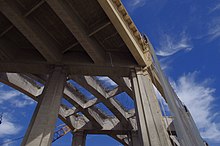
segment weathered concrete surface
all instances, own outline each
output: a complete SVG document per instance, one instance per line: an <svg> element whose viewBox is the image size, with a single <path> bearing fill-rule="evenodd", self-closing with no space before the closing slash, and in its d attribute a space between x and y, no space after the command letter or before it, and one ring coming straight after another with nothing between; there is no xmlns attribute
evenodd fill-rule
<svg viewBox="0 0 220 146"><path fill-rule="evenodd" d="M132 76L133 86L135 94L135 102L136 106L137 120L139 132L139 136L141 145L146 146L156 145L159 146L171 146L171 145L168 134L162 120L162 116L158 102L156 98L155 91L154 91L152 83L149 77L149 74L140 69L135 70L137 71L132 71Z"/></svg>
<svg viewBox="0 0 220 146"><path fill-rule="evenodd" d="M73 135L72 144L72 146L85 146L86 140L86 133L82 131L77 131L79 132L75 132Z"/></svg>
<svg viewBox="0 0 220 146"><path fill-rule="evenodd" d="M46 84L42 94L35 110L31 121L25 136L22 143L23 146L42 146L40 145L46 146L50 146L52 141L53 133L55 127L56 119L57 119L60 105L61 97L62 97L66 79L66 75L63 71L62 73L62 68L55 68L50 75L48 82Z"/></svg>

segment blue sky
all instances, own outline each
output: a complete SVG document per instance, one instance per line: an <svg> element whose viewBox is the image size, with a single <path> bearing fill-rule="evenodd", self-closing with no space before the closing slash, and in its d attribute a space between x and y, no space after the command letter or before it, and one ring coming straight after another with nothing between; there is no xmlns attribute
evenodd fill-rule
<svg viewBox="0 0 220 146"><path fill-rule="evenodd" d="M196 0L122 0L130 15L141 32L147 34L153 45L161 63L162 67L169 79L180 98L189 108L204 139L208 141L211 146L219 146L220 144L220 86L220 28L220 1ZM35 107L36 103L17 91L16 91L0 83L0 112L4 112L3 120L3 124L0 125L0 143L4 142L17 137L23 136ZM91 146L95 146L103 144L111 146L119 146L119 143L106 136L93 136L89 135L87 139L87 144ZM61 145L70 146L72 134L68 134L53 144L55 146ZM20 141L6 145L4 146L14 146L19 145ZM132 103L126 101L131 104L127 106L132 107ZM62 123L58 120L57 125Z"/></svg>
<svg viewBox="0 0 220 146"><path fill-rule="evenodd" d="M188 106L200 131L202 136L208 141L211 146L220 146L220 118L219 114L220 108L219 109L220 99L220 77L219 79L220 71L220 1L194 0L183 0L185 1L177 0L133 0L129 1L123 0L124 3L140 32L146 33L154 47L164 70L181 100Z"/></svg>

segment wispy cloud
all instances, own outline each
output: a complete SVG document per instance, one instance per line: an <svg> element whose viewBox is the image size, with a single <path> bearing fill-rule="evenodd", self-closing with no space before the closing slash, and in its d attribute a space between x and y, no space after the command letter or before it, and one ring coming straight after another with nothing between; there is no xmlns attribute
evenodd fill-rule
<svg viewBox="0 0 220 146"><path fill-rule="evenodd" d="M196 78L197 72L193 72L195 73L191 73L181 76L176 83L172 83L180 99L186 104L190 111L196 123L197 127L198 127L203 138L213 141L219 142L220 141L219 136L220 138L220 123L218 123L213 120L216 117L214 116L218 113L213 113L213 103L215 99L214 95L215 89L212 88L207 85L209 84L207 84L209 80L207 79L202 82L200 82L196 81Z"/></svg>
<svg viewBox="0 0 220 146"><path fill-rule="evenodd" d="M218 38L220 38L220 17L218 17L214 19L210 22L210 24L208 28L209 41L212 41Z"/></svg>
<svg viewBox="0 0 220 146"><path fill-rule="evenodd" d="M147 1L148 0L128 0L130 1L125 1L125 2L127 5L130 11L132 11L140 7L144 6Z"/></svg>
<svg viewBox="0 0 220 146"><path fill-rule="evenodd" d="M16 91L9 91L1 90L0 88L0 104L4 102L5 101L9 100L20 95L20 93Z"/></svg>
<svg viewBox="0 0 220 146"><path fill-rule="evenodd" d="M1 146L10 146L10 139L4 139L3 141L3 145Z"/></svg>
<svg viewBox="0 0 220 146"><path fill-rule="evenodd" d="M191 51L193 46L192 45L189 37L188 37L184 32L179 35L180 36L166 34L162 35L161 39L160 40L160 46L156 52L157 55L162 56L170 56L182 50L189 51Z"/></svg>
<svg viewBox="0 0 220 146"><path fill-rule="evenodd" d="M18 133L21 129L22 127L19 125L14 123L12 118L11 118L10 114L7 113L3 115L2 124L0 124L0 137L4 137L10 135L14 135Z"/></svg>
<svg viewBox="0 0 220 146"><path fill-rule="evenodd" d="M34 104L35 102L29 98L30 99L24 99L24 98L20 100L19 99L15 99L11 101L11 104L16 107L21 108L25 107L25 106Z"/></svg>
<svg viewBox="0 0 220 146"><path fill-rule="evenodd" d="M104 88L108 90L108 89L112 89L116 87L118 85L108 77L104 76L97 76L96 80L97 79L100 83L101 81L101 83L104 87Z"/></svg>
<svg viewBox="0 0 220 146"><path fill-rule="evenodd" d="M4 102L9 102L11 104L15 107L21 108L26 106L29 105L34 104L34 101L30 98L23 94L15 90L6 90L5 91L4 86L3 84L0 88L0 104L4 104Z"/></svg>
<svg viewBox="0 0 220 146"><path fill-rule="evenodd" d="M216 11L219 10L220 10L220 3L216 5L212 8L211 8L209 12L211 13Z"/></svg>

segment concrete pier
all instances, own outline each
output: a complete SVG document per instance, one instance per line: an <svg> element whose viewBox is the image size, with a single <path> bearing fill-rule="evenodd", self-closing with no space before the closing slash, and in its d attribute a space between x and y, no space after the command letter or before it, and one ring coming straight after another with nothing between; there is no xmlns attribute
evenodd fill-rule
<svg viewBox="0 0 220 146"><path fill-rule="evenodd" d="M85 133L82 131L78 131L73 134L72 146L85 146L86 140L86 133Z"/></svg>
<svg viewBox="0 0 220 146"><path fill-rule="evenodd" d="M35 110L30 123L24 139L23 138L22 146L42 146L40 145L46 146L50 146L52 141L56 120L57 120L60 103L63 93L65 83L66 79L66 75L62 70L62 68L55 68L51 73L47 82L45 86L42 94L40 95L40 99Z"/></svg>
<svg viewBox="0 0 220 146"><path fill-rule="evenodd" d="M142 69L137 69L134 71L133 69L132 74L133 87L135 95L135 101L137 117L137 121L139 132L139 138L142 146L149 146L153 145L158 146L171 146L171 143L169 139L168 134L166 130L162 120L162 116L158 102L154 91L152 81L151 83L150 77L148 73Z"/></svg>

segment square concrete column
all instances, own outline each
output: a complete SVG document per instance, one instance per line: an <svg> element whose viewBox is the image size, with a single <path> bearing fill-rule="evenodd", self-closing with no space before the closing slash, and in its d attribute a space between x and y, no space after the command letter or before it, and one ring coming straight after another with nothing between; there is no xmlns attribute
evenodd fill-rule
<svg viewBox="0 0 220 146"><path fill-rule="evenodd" d="M27 131L25 136L22 142L22 146L49 146L51 145L55 127L55 124L58 116L59 106L60 108L61 97L63 96L63 92L66 80L66 75L63 71L62 68L56 68L50 73L49 78L40 97L36 108L33 115Z"/></svg>
<svg viewBox="0 0 220 146"><path fill-rule="evenodd" d="M82 131L78 131L73 134L72 146L85 146L86 140L86 133Z"/></svg>
<svg viewBox="0 0 220 146"><path fill-rule="evenodd" d="M140 144L142 146L171 146L171 144L168 133L167 132L164 124L162 115L157 98L155 94L155 93L152 82L148 73L146 70L139 69L135 69L137 70L132 71L132 76L133 90L135 94L135 104L137 121L139 134Z"/></svg>
<svg viewBox="0 0 220 146"><path fill-rule="evenodd" d="M138 131L131 131L129 135L128 134L129 140L129 146L140 146L140 142L139 138Z"/></svg>

